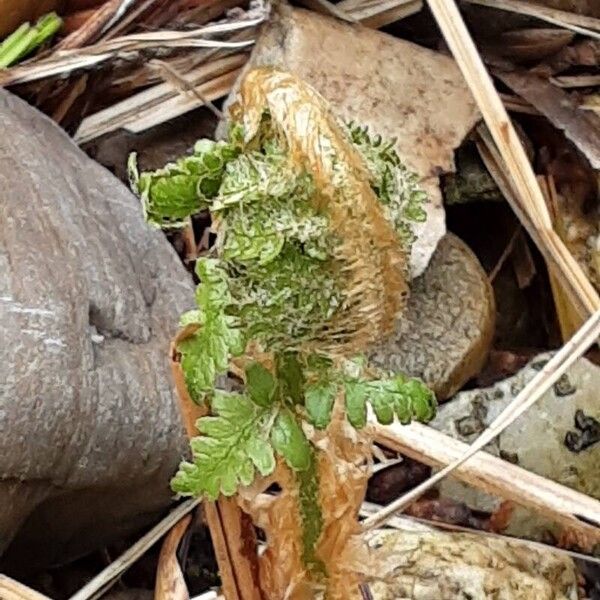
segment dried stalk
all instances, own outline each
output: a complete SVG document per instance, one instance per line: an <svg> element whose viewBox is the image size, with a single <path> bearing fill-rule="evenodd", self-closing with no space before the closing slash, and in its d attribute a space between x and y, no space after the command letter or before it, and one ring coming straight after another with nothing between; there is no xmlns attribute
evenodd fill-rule
<svg viewBox="0 0 600 600"><path fill-rule="evenodd" d="M573 310L579 315L578 322L582 324L589 315L589 311L580 300L581 295L574 280L569 277L565 269L560 266L556 259L557 252L552 252L552 249L558 249L560 255L567 254L568 250L559 235L553 230L542 230L534 225L521 203L517 192L499 153L485 126L480 126L478 130L478 135L477 147L483 162L513 210L544 257L552 277L557 279L561 287L568 294Z"/></svg>
<svg viewBox="0 0 600 600"><path fill-rule="evenodd" d="M141 132L159 124L177 117L205 104L204 100L195 95L184 95L180 94L161 104L159 112L153 108L146 112L141 112L137 118L125 128L129 131L135 133ZM229 71L201 85L194 88L199 95L211 101L215 100L227 94L241 72L241 67Z"/></svg>
<svg viewBox="0 0 600 600"><path fill-rule="evenodd" d="M597 310L586 322L572 339L562 347L544 367L523 389L509 404L502 412L484 431L459 457L430 478L384 508L379 513L368 518L364 523L365 530L383 525L390 516L403 509L481 450L536 402L597 339L600 335L600 310ZM588 520L600 527L600 511Z"/></svg>
<svg viewBox="0 0 600 600"><path fill-rule="evenodd" d="M579 533L591 542L589 549L600 540L600 530L592 524L600 522L600 501L505 461L482 450L453 472L454 477L486 493L512 501L524 507L538 512L551 520ZM379 443L414 459L434 467L451 464L464 455L469 446L428 426L416 423L406 426L396 424L389 426L374 425L375 438ZM380 521L381 510L364 523L369 530L374 520Z"/></svg>
<svg viewBox="0 0 600 600"><path fill-rule="evenodd" d="M122 16L129 5L131 5L131 0L109 0L93 12L91 17L86 21L84 25L62 40L55 48L56 52L80 48L84 46L90 41L95 38L112 23L114 23L115 18Z"/></svg>
<svg viewBox="0 0 600 600"><path fill-rule="evenodd" d="M143 91L84 119L74 138L80 145L121 127L125 127L132 132L138 132L159 124L205 104L201 98L191 99L188 94L184 99L177 99L177 89L168 84L159 84L154 87ZM420 10L422 6L422 0L343 0L337 7L348 6L348 12L371 27L380 27ZM198 58L186 56L174 59L166 63L178 72L189 90L194 90L211 101L229 93L232 86L225 85L225 80L221 80L219 85L205 81L205 87L199 88L198 85L204 76L214 68L215 77L226 72L215 67L220 63L207 62L209 56ZM206 92L206 87L215 90L211 95ZM197 71L192 70L205 62ZM149 80L145 78L143 83L148 84ZM246 61L245 57L239 67Z"/></svg>
<svg viewBox="0 0 600 600"><path fill-rule="evenodd" d="M600 75L585 75L565 76L551 77L550 82L562 88L570 88L589 87L600 86Z"/></svg>
<svg viewBox="0 0 600 600"><path fill-rule="evenodd" d="M542 6L523 0L465 0L470 3L520 14L531 16L566 29L569 29L580 34L595 38L600 40L600 19Z"/></svg>
<svg viewBox="0 0 600 600"><path fill-rule="evenodd" d="M313 11L332 16L344 21L352 23L356 23L355 18L348 12L340 8L338 4L333 3L328 0L300 0L302 4Z"/></svg>

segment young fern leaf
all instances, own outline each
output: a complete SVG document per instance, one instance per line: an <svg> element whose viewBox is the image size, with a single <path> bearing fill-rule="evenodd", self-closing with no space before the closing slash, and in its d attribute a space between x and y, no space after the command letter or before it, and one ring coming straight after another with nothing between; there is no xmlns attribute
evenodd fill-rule
<svg viewBox="0 0 600 600"><path fill-rule="evenodd" d="M373 381L355 380L347 380L344 385L346 404L346 411L349 422L356 428L361 428L365 426L367 421L367 402L369 402L379 423L386 425L392 423L396 416L402 424L406 424L413 420L427 422L435 416L436 408L436 401L433 392L421 381L417 379L407 379L400 375L391 378Z"/></svg>
<svg viewBox="0 0 600 600"><path fill-rule="evenodd" d="M318 382L307 386L305 392L305 405L309 421L318 429L325 429L331 420L331 417L336 395L339 387L333 382Z"/></svg>
<svg viewBox="0 0 600 600"><path fill-rule="evenodd" d="M278 454L282 456L290 468L296 471L306 471L311 465L312 450L309 442L304 433L298 420L290 409L285 408L281 410L276 419L271 434L271 440L273 447Z"/></svg>
<svg viewBox="0 0 600 600"><path fill-rule="evenodd" d="M276 395L278 388L277 383L271 372L259 363L255 361L247 366L245 370L246 382L246 389L252 400L258 405L265 408L272 406L276 399Z"/></svg>
<svg viewBox="0 0 600 600"><path fill-rule="evenodd" d="M226 496L233 496L240 485L249 485L255 478L256 471L264 476L271 474L275 467L274 453L269 439L273 410L259 406L245 395L216 391L212 403L212 409L215 416L205 417L198 420L198 429L202 435L193 439L191 443L194 462L183 462L171 483L173 490L181 495L199 496L215 501L220 493Z"/></svg>
<svg viewBox="0 0 600 600"><path fill-rule="evenodd" d="M245 345L243 336L236 324L235 319L225 312L230 300L227 276L217 259L205 259L197 261L196 271L202 282L197 290L196 297L198 309L185 314L182 318L182 324L198 324L198 329L194 334L178 343L177 349L181 354L181 365L189 393L196 402L200 402L206 393L212 391L217 376L226 372L231 357L242 353Z"/></svg>
<svg viewBox="0 0 600 600"><path fill-rule="evenodd" d="M132 154L129 159L128 167L130 182L133 188L141 198L144 215L147 221L155 226L163 228L179 228L185 226L188 217L208 208L219 191L226 165L237 156L239 150L234 144L223 142L216 142L204 139L197 143L192 155L183 157L157 171L139 173L136 163L136 155Z"/></svg>

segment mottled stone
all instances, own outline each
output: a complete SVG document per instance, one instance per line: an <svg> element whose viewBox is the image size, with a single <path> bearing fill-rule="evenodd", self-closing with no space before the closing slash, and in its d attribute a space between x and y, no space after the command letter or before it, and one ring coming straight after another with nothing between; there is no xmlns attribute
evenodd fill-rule
<svg viewBox="0 0 600 600"><path fill-rule="evenodd" d="M169 479L187 448L169 375L168 344L177 326L178 316L193 305L193 283L162 234L145 225L137 199L106 170L90 159L53 122L16 97L0 89L0 340L0 555L6 550L0 568L28 567L59 562L98 547L145 525L170 503Z"/></svg>
<svg viewBox="0 0 600 600"><path fill-rule="evenodd" d="M487 277L474 254L461 240L452 234L447 234L440 243L425 273L413 282L407 308L398 322L394 334L372 353L371 358L376 365L422 378L435 392L440 401L452 396L467 381L479 372L485 362L494 332L495 311L493 293Z"/></svg>
<svg viewBox="0 0 600 600"><path fill-rule="evenodd" d="M369 127L372 132L396 141L396 149L404 163L420 175L422 185L430 200L426 208L428 215L426 223L416 225L418 239L413 247L410 263L413 277L420 275L426 267L439 241L445 233L445 215L439 185L439 175L454 171L454 151L480 117L475 102L454 60L449 57L395 37L357 25L351 25L312 12L280 6L263 30L256 44L251 57L240 78L250 69L257 66L276 66L289 70L309 83L329 101L335 114L347 121L353 121ZM235 100L240 80L225 105ZM218 131L222 136L226 129L221 125Z"/></svg>
<svg viewBox="0 0 600 600"><path fill-rule="evenodd" d="M583 358L578 360L558 382L491 444L486 447L487 451L535 473L596 498L600 498L600 443L598 436L600 368ZM517 374L488 388L461 392L450 402L442 406L431 426L465 442L469 443L498 416L514 397L539 371L552 354L544 354L535 358ZM507 532L512 535L543 539L550 533L558 533L556 526L538 515L517 507L510 520ZM449 477L440 484L441 494L464 502L473 508L492 511L499 507L500 500L466 486ZM465 423L476 421L480 424L475 428L464 428Z"/></svg>
<svg viewBox="0 0 600 600"><path fill-rule="evenodd" d="M506 600L578 600L577 572L573 561L567 556L505 540L458 533L447 533L409 524L400 519L401 531L377 531L370 541L375 563L371 571L370 590L374 600L446 600L455 599L488 600L495 598Z"/></svg>

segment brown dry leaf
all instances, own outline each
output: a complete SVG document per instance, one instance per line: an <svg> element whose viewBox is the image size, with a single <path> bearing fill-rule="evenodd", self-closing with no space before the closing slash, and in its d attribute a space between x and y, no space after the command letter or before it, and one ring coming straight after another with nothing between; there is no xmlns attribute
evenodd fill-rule
<svg viewBox="0 0 600 600"><path fill-rule="evenodd" d="M189 600L189 595L182 571L178 561L176 553L180 543L192 519L192 515L185 515L171 530L164 540L159 557L157 569L154 600Z"/></svg>
<svg viewBox="0 0 600 600"><path fill-rule="evenodd" d="M497 533L504 531L508 527L516 505L511 500L504 500L492 514L489 519L488 524L488 530Z"/></svg>
<svg viewBox="0 0 600 600"><path fill-rule="evenodd" d="M593 168L600 170L600 118L593 114L580 110L576 101L568 93L552 84L546 79L524 72L513 71L515 72L495 72L497 76L516 93L524 98L551 121L558 128L563 130L565 134L587 158Z"/></svg>
<svg viewBox="0 0 600 600"><path fill-rule="evenodd" d="M316 432L312 440L318 449L319 497L324 520L322 533L316 548L316 556L324 563L328 577L328 600L348 600L349 590L358 589L361 574L368 574L370 562L360 534L358 518L368 479L371 442L368 432L358 432L347 423L342 409L343 401L338 398L331 423L326 433ZM314 599L315 583L300 561L302 550L302 531L298 517L298 492L294 474L280 461L274 474L241 491L239 501L241 508L252 516L254 523L266 533L267 547L260 557L261 588L268 600L310 600ZM269 496L261 493L276 482L282 490L277 496Z"/></svg>
<svg viewBox="0 0 600 600"><path fill-rule="evenodd" d="M346 421L343 398L339 397L336 403L332 420L326 434L321 433L316 435L313 441L321 451L319 457L320 501L325 522L322 535L317 548L317 555L324 561L329 577L327 600L347 600L348 590L357 589L360 582L359 574L367 572L370 562L362 539L358 516L364 498L371 465L371 437L368 431L357 431Z"/></svg>
<svg viewBox="0 0 600 600"><path fill-rule="evenodd" d="M518 62L523 61L530 61L541 60L557 53L570 43L575 37L574 33L566 30L556 29L540 29L522 29L502 33L495 49L502 57L511 59Z"/></svg>
<svg viewBox="0 0 600 600"><path fill-rule="evenodd" d="M566 47L550 59L530 70L541 75L550 76L565 70L573 66L595 66L600 63L600 40L590 39L586 39L572 45Z"/></svg>
<svg viewBox="0 0 600 600"><path fill-rule="evenodd" d="M483 530L489 529L489 520L486 514L478 514L463 503L449 498L420 498L408 507L404 512L405 514L416 518L434 522L437 521L443 523Z"/></svg>
<svg viewBox="0 0 600 600"><path fill-rule="evenodd" d="M537 4L551 8L572 12L593 17L600 17L600 6L596 0L532 0Z"/></svg>

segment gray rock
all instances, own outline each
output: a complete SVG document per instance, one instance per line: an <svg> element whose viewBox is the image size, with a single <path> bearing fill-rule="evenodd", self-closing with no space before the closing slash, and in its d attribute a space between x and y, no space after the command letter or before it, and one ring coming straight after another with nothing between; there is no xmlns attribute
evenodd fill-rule
<svg viewBox="0 0 600 600"><path fill-rule="evenodd" d="M0 89L0 324L0 552L5 552L1 568L45 566L72 558L143 526L170 503L169 479L187 448L169 376L168 344L176 329L178 316L193 305L193 283L162 234L145 225L136 198L106 170L85 156L55 124L21 100Z"/></svg>
<svg viewBox="0 0 600 600"><path fill-rule="evenodd" d="M486 450L526 469L596 498L600 498L600 443L594 443L593 435L594 424L600 417L598 390L600 386L600 368L583 357L535 404L500 435ZM498 415L552 355L544 354L534 359L516 375L506 379L488 388L463 392L440 408L436 419L429 425L469 444ZM544 540L548 532L556 533L556 526L542 518L518 507L511 518L507 534ZM467 487L452 478L441 483L441 493L467 503L471 507L491 511L499 507L500 500ZM584 442L579 450L566 440L568 435L573 440Z"/></svg>
<svg viewBox="0 0 600 600"><path fill-rule="evenodd" d="M371 359L379 366L422 378L435 392L439 400L445 400L452 395L481 370L486 359L494 333L495 311L493 292L486 274L473 253L464 242L452 234L446 234L439 244L425 273L413 282L407 308L398 322L394 334L373 352Z"/></svg>
<svg viewBox="0 0 600 600"><path fill-rule="evenodd" d="M505 540L458 533L447 533L403 524L400 531L378 531L370 541L375 563L370 570L370 590L374 600L446 600L462 598L474 600L488 600L495 598L506 600L578 600L578 575L573 561L567 556Z"/></svg>
<svg viewBox="0 0 600 600"><path fill-rule="evenodd" d="M413 277L420 275L426 267L439 241L445 233L445 215L438 180L440 174L454 171L454 151L480 117L472 96L454 60L447 56L359 25L350 25L309 11L297 10L278 4L278 8L263 30L250 58L240 77L253 67L273 65L289 70L309 83L331 103L332 110L342 119L368 126L372 132L396 141L396 149L404 163L421 176L421 185L429 197L427 221L414 228L418 238L413 246L410 262ZM235 102L237 85L225 105ZM222 136L226 129L222 123L217 132Z"/></svg>

